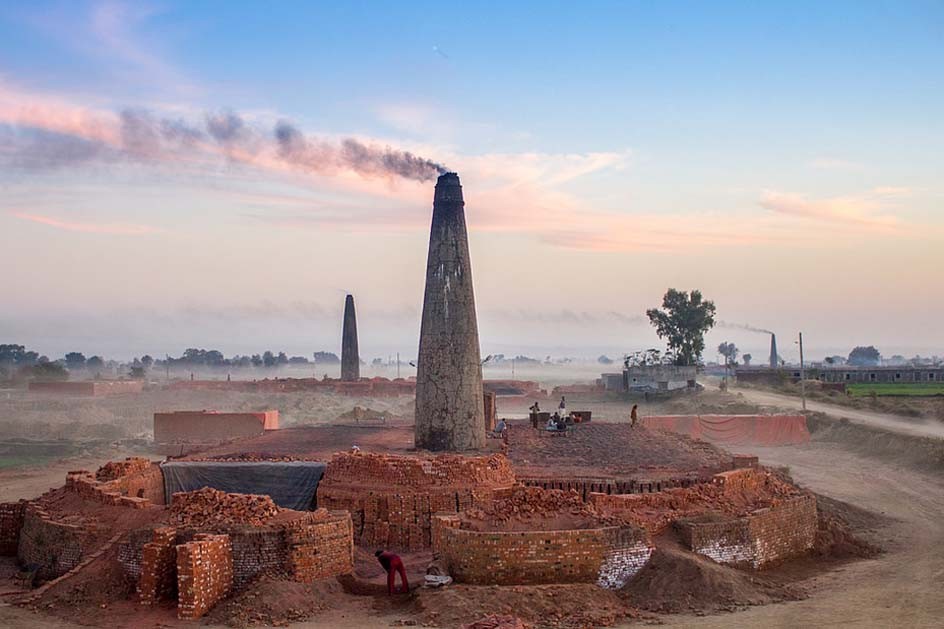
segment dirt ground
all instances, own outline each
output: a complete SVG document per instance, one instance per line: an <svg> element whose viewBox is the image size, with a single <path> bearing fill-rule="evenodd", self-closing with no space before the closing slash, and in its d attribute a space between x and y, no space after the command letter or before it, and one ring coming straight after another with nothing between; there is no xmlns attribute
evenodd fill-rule
<svg viewBox="0 0 944 629"><path fill-rule="evenodd" d="M651 616L628 621L624 627L655 623L683 627L796 627L813 626L900 627L941 627L944 616L944 598L941 594L944 569L944 476L935 468L923 467L909 454L903 441L897 454L886 446L878 453L856 438L854 426L848 427L825 442L814 433L812 443L799 446L753 449L767 465L787 466L797 482L821 494L889 517L882 526L869 528L862 534L885 549L877 558L841 563L798 584L808 596L799 600L752 607L741 611L708 616L685 614ZM292 627L336 627L340 629L390 626L410 620L431 620L429 612L441 594L397 602L371 596L344 596L338 604ZM32 497L62 484L67 470L78 468L94 469L107 460L138 453L114 450L75 459L52 460L41 466L15 467L0 470L0 501ZM323 413L315 396L298 395L302 400L232 399L229 393L200 405L198 400L183 400L187 407L212 408L281 408L285 401L297 424L322 423L359 405L379 409L378 400L329 400ZM800 400L773 394L754 395L706 391L701 395L657 405L641 405L641 414L700 412L753 412L759 406L797 408ZM936 434L935 426L904 418L817 403L834 416L888 428L906 434ZM131 605L128 609L111 609L81 621L99 626L156 627L193 627L194 623L180 623L168 615L143 615ZM87 626L3 604L0 596L0 626L60 629ZM570 406L593 408L595 421L627 421L630 404L597 402L582 404L572 401ZM453 589L446 598L460 606L488 594L487 588ZM76 421L64 404L52 404L52 417ZM17 410L0 402L0 421L10 421ZM402 398L390 403L408 417L411 412L410 402ZM30 418L45 417L41 404L32 405ZM516 406L499 403L499 412L516 412ZM120 403L113 410L112 421L120 421ZM450 618L440 626L455 626ZM99 408L94 403L81 408ZM370 581L383 580L374 574Z"/></svg>

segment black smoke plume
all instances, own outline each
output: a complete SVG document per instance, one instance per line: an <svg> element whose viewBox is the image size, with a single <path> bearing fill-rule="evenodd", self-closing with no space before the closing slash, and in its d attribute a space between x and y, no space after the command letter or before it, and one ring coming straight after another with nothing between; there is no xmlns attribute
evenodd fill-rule
<svg viewBox="0 0 944 629"><path fill-rule="evenodd" d="M229 109L204 115L202 124L195 125L179 118L161 117L146 109L128 108L118 112L118 144L48 131L30 126L0 125L0 162L29 170L42 170L94 162L155 162L174 157L183 157L187 159L224 156L232 160L252 165L267 147L281 160L293 167L310 172L328 174L349 169L366 177L401 177L418 181L428 181L447 171L445 167L431 160L398 149L368 145L350 137L337 142L306 136L291 123L283 121L277 124L272 134L263 131Z"/></svg>

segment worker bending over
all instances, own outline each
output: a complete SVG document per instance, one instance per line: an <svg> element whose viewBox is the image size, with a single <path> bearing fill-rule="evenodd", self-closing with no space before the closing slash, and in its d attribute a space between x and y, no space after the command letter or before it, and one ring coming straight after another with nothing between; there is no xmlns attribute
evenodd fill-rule
<svg viewBox="0 0 944 629"><path fill-rule="evenodd" d="M397 554L388 551L376 550L375 555L387 574L388 594L393 594L397 592L394 586L395 582L395 573L399 573L402 586L402 592L405 593L409 592L409 586L404 565L401 559Z"/></svg>

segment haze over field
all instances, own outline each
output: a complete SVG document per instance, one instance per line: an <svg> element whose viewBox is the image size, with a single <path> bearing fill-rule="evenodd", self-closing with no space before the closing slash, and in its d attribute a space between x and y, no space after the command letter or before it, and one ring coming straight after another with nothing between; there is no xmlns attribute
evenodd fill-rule
<svg viewBox="0 0 944 629"><path fill-rule="evenodd" d="M464 188L483 352L597 356L661 345L644 316L668 288L699 289L717 304L719 319L775 330L785 359L796 358L791 338L802 328L810 355L845 354L855 345L876 345L885 355L944 354L943 293L936 289L944 256L944 221L941 217L944 128L942 9L941 3L740 5L601 3L568 7L426 4L314 6L309 3L228 7L199 3L6 3L0 7L0 177L1 341L21 343L54 357L74 349L121 358L212 346L230 354L273 348L304 355L338 346L344 293L356 294L363 356L416 352L433 181L442 167L459 171ZM715 328L706 346L733 339L744 352L765 356L767 337L741 329Z"/></svg>

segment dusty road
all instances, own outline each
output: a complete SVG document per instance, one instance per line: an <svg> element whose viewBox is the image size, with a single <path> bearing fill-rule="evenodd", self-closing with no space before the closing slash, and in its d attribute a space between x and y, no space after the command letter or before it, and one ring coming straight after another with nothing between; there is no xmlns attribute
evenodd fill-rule
<svg viewBox="0 0 944 629"><path fill-rule="evenodd" d="M826 413L831 416L865 424L904 434L927 437L944 438L944 423L934 420L907 417L886 413L857 409L816 401L807 400L807 407L809 411ZM738 388L730 390L744 397L746 401L759 405L770 406L793 410L802 410L802 401L798 397L753 389Z"/></svg>
<svg viewBox="0 0 944 629"><path fill-rule="evenodd" d="M797 482L823 494L896 519L881 529L876 541L888 551L875 559L854 562L802 583L811 592L807 600L752 608L732 614L703 617L683 616L662 617L666 625L709 628L750 627L824 627L828 626L921 628L944 626L944 478L918 473L902 467L851 454L834 444L815 443L803 446L755 449L764 463L789 466Z"/></svg>

